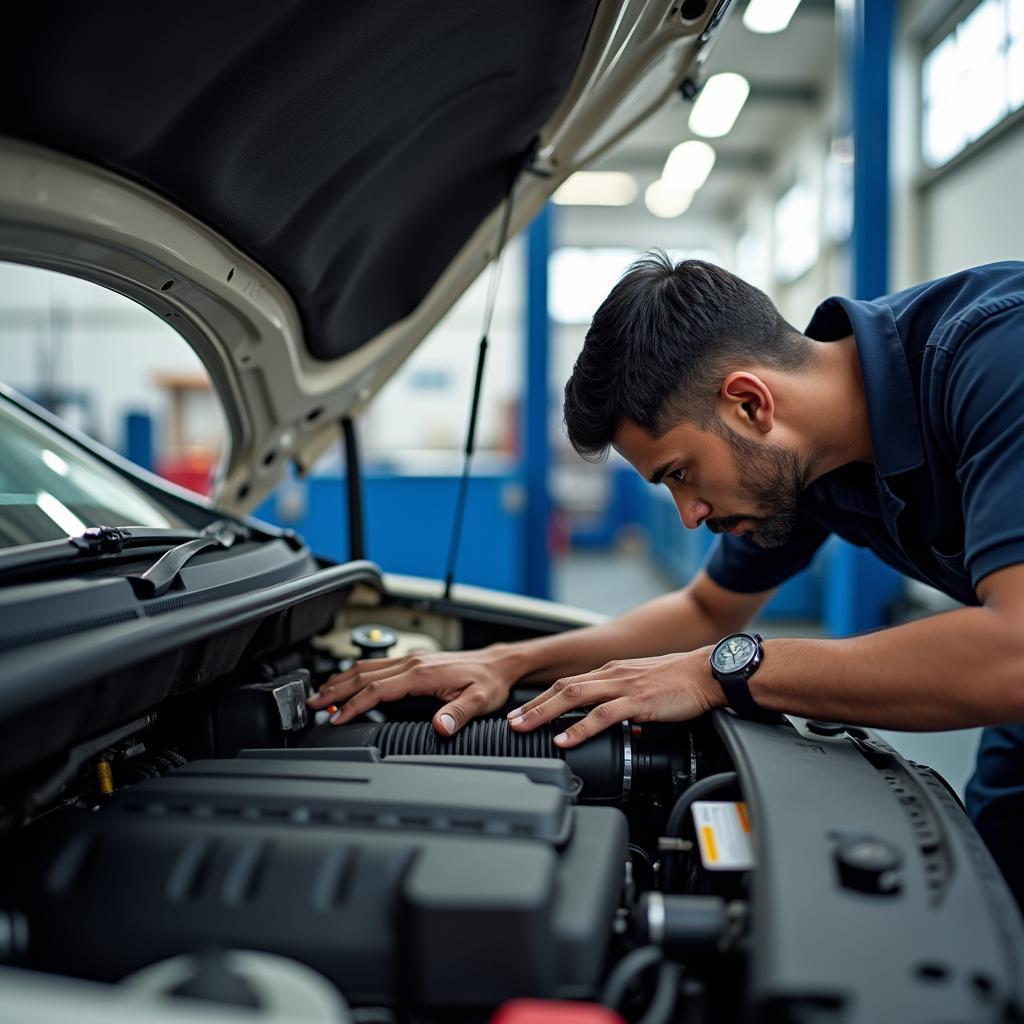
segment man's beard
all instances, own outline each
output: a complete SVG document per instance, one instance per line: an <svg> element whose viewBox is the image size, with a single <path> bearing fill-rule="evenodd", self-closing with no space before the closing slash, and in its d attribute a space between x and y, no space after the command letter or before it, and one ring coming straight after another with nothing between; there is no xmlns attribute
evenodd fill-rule
<svg viewBox="0 0 1024 1024"><path fill-rule="evenodd" d="M788 540L798 520L800 497L811 479L810 469L793 449L758 443L735 432L720 420L714 430L728 442L737 467L739 485L746 499L758 510L758 514L734 515L706 520L706 524L714 533L724 533L746 522L756 524L745 532L761 548L777 548Z"/></svg>

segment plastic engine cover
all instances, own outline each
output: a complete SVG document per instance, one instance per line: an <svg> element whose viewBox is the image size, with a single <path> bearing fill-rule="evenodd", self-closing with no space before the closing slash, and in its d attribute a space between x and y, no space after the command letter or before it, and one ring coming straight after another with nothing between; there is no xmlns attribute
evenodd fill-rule
<svg viewBox="0 0 1024 1024"><path fill-rule="evenodd" d="M23 912L29 924L29 966L110 981L163 958L215 947L269 951L304 962L335 982L350 1001L428 1006L490 1006L513 996L588 997L597 984L619 896L627 843L625 818L614 808L572 806L564 791L517 774L419 765L238 759L197 763L117 793L99 814L76 810L52 814L21 834L3 872L6 906Z"/></svg>

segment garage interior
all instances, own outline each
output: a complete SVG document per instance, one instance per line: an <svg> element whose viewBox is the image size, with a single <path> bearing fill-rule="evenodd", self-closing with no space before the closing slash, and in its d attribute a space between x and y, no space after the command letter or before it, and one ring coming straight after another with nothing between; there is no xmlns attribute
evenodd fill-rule
<svg viewBox="0 0 1024 1024"><path fill-rule="evenodd" d="M345 398L358 412L347 413L313 465L288 454L294 421L285 426L286 443L266 455L262 467L285 463L279 483L261 492L247 529L199 545L287 545L289 564L231 595L254 601L302 563L304 579L319 571L353 576L337 586L344 599L315 606L298 597L268 631L288 637L244 670L263 673L257 687L287 679L297 716L295 734L257 744L246 730L257 717L233 689L244 672L237 663L207 677L228 694L168 690L175 710L144 710L142 733L125 728L91 752L105 814L91 825L84 800L62 799L57 814L39 799L10 862L48 880L25 888L31 909L50 923L40 946L52 960L18 961L17 872L0 871L0 971L25 966L59 975L62 958L82 957L71 976L117 983L139 967L135 937L154 933L151 906L162 906L169 928L159 941L193 941L189 911L216 930L218 900L203 888L203 870L235 888L236 904L263 904L252 948L280 952L354 994L352 1022L447 1019L474 1022L512 995L508 971L520 970L530 991L593 1002L618 985L608 949L665 942L664 898L713 898L715 919L677 939L687 955L713 948L724 955L711 972L719 982L746 940L748 877L756 862L743 851L719 891L695 865L703 853L694 816L694 841L681 838L683 815L741 807L738 827L750 845L744 798L754 803L741 781L759 753L778 828L787 813L800 829L797 749L847 758L853 807L867 819L875 813L869 785L894 791L878 821L911 828L922 853L923 902L939 909L945 891L969 905L988 883L943 861L927 829L958 811L973 770L982 728L945 731L872 730L802 719L776 766L774 738L723 710L714 729L700 716L686 749L672 732L615 727L589 754L551 756L556 726L521 737L490 720L468 722L460 737L441 737L429 723L437 702L409 691L413 721L390 720L379 708L334 730L313 691L359 659L532 639L612 617L684 586L707 564L716 538L705 526L687 530L669 488L649 484L614 450L605 461L583 461L570 444L563 421L563 392L596 310L630 265L652 249L725 268L767 293L787 321L802 330L826 296L872 299L975 266L1024 259L1024 0L734 0L706 58L641 125L566 180L528 222L502 239L502 228L478 275L383 384L369 373ZM168 313L94 282L0 255L0 401L5 385L136 467L234 513L249 490L230 473L233 414L221 404L222 384ZM849 638L961 607L938 590L904 577L869 551L831 536L804 571L782 585L751 628L765 637ZM363 268L335 259L282 286L303 295L302 311L322 307L334 311L319 321L311 356L347 354L394 325L354 323L331 303L361 287ZM941 986L955 976L962 1002L995 1022L997 975L920 954L912 982L941 1004ZM827 882L863 898L858 908L897 892L901 866L864 869L843 861L844 849L874 836L831 833ZM437 256L422 234L397 239L398 214L416 209L419 197L395 194L395 216L382 232L420 302L445 267L417 266L420 252ZM634 965L616 1000L627 1019L654 1022L664 958ZM750 919L795 935L815 911L798 906L799 871L787 863L770 913L754 901ZM997 959L1009 978L1018 954L1011 905L986 907L979 962ZM847 1020L833 996L794 997L793 1016L773 991L758 1022ZM39 638L18 621L0 586L0 675L4 658ZM290 886L316 862L321 916L308 921L292 912ZM198 735L193 722L213 725L187 756L146 751L138 736ZM464 791L455 754L484 762L491 753L523 760L523 774L474 763L481 770ZM291 824L330 825L366 833L341 855L326 833L307 840ZM238 853L215 829L263 830L256 853ZM445 943L459 935L453 962L475 963L456 1001ZM502 869L481 871L481 855L455 835L475 828ZM296 20L335 16L314 3L284 5L289 15L263 10L267 21L296 14ZM565 24L591 16L586 0L555 16L542 2L532 15ZM693 1005L672 1021L713 1019L719 1006L737 1007L736 992L718 1004ZM103 947L84 939L108 907L118 907ZM4 116L14 147L47 143L21 132L14 107ZM110 762L145 764L128 786L111 782ZM545 1024L570 1017L515 1015L488 1018L493 1024ZM685 20L688 7L704 15L730 6L683 0L669 15ZM982 843L953 829L942 836L946 853ZM82 620L83 651L92 631L132 617ZM680 966L667 983L684 1006L688 975ZM404 956L421 972L412 981L389 974ZM359 222L351 237L375 254L371 228ZM517 882L544 875L550 888L524 894ZM407 884L394 915L366 925ZM66 474L63 459L45 449L41 461ZM185 589L177 569L158 595ZM242 640L217 637L217 651L242 649ZM513 216L512 202L492 210L494 223ZM952 940L953 896L940 941ZM792 956L812 978L812 954ZM467 239L470 227L456 220L450 235ZM1002 1021L1024 1010L1008 997ZM541 601L503 606L507 594ZM526 840L542 844L541 871ZM357 889L365 907L341 906ZM152 991L177 992L163 975ZM148 682L121 667L132 688ZM409 936L398 929L399 912L411 921ZM380 580L395 580L394 606ZM618 902L620 890L631 895L630 914ZM177 299L176 280L167 279L168 302ZM319 431L315 409L303 425Z"/></svg>
<svg viewBox="0 0 1024 1024"><path fill-rule="evenodd" d="M902 2L859 37L851 13L827 0L802 0L782 30L755 32L756 20L734 14L721 32L708 71L749 93L735 114L712 111L703 136L690 128L694 103L679 93L600 162L566 183L528 229L509 242L497 293L470 500L457 571L457 580L616 614L689 579L705 557L712 535L682 530L668 494L645 485L617 455L597 467L578 460L561 428L561 392L596 306L634 258L652 248L718 263L768 292L792 324L802 326L823 296L872 296L978 264L1019 257L1024 205L1011 201L1024 163L1024 4L1017 0L968 3ZM0 378L137 462L199 493L210 491L225 427L203 366L180 336L146 310L96 286L34 268L1 265L0 270ZM359 425L366 480L368 555L387 571L429 577L442 575L473 380L474 359L489 277L475 283L375 399ZM836 540L768 607L763 625L767 634L846 635L950 606L948 599L889 570L869 554ZM341 456L330 451L308 476L291 475L256 513L268 521L295 529L324 557L346 558ZM966 732L899 736L902 751L935 766L961 789L970 772L976 735ZM665 201L657 189L671 151L688 144L706 178ZM883 95L865 79L877 66L889 69ZM410 504L422 510L414 524L404 517Z"/></svg>

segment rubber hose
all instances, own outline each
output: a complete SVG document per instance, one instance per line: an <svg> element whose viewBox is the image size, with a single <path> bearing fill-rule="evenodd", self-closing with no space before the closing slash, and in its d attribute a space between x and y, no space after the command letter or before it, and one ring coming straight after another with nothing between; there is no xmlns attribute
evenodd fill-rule
<svg viewBox="0 0 1024 1024"><path fill-rule="evenodd" d="M679 838L686 813L695 801L725 788L738 785L738 776L736 772L723 772L703 778L689 786L677 799L669 815L666 825L665 834L670 837ZM667 891L671 888L674 857L670 854L664 858L663 889Z"/></svg>
<svg viewBox="0 0 1024 1024"><path fill-rule="evenodd" d="M614 1010L618 1008L630 984L646 970L663 961L664 953L658 946L648 945L633 950L617 963L609 975L601 994L600 1001L603 1006Z"/></svg>
<svg viewBox="0 0 1024 1024"><path fill-rule="evenodd" d="M646 1011L637 1024L666 1024L671 1018L677 999L680 969L677 964L665 961L659 966L654 993Z"/></svg>

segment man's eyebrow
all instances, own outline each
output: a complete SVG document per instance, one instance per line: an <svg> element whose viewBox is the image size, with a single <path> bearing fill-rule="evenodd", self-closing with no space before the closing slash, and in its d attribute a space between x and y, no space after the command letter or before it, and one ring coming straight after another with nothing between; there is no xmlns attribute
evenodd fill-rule
<svg viewBox="0 0 1024 1024"><path fill-rule="evenodd" d="M674 460L670 460L664 463L655 470L649 479L650 484L659 485Z"/></svg>

